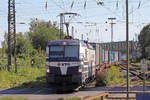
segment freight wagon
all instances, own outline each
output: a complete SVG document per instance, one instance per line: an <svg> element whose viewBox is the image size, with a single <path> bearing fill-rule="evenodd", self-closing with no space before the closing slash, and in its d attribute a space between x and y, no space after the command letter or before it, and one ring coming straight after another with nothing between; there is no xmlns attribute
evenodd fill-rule
<svg viewBox="0 0 150 100"><path fill-rule="evenodd" d="M95 62L97 66L99 66L103 64L104 63L111 63L121 61L121 52L117 51L106 50L103 48L102 47L100 44L96 43L90 43L93 47L95 50L96 56L95 60L96 59L95 61L97 62Z"/></svg>

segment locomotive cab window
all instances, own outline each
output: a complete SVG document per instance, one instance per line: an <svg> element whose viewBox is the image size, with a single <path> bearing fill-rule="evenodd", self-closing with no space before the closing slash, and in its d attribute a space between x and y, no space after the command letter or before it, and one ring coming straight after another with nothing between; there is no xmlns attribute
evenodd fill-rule
<svg viewBox="0 0 150 100"><path fill-rule="evenodd" d="M79 46L65 46L65 57L67 57L78 58L79 52Z"/></svg>
<svg viewBox="0 0 150 100"><path fill-rule="evenodd" d="M63 46L50 46L50 55L49 53L50 57L50 58L54 59L55 57L55 60L58 60L56 61L61 60L65 59L66 61L66 59L69 60L78 60L79 58L79 46L77 45L73 46L67 45Z"/></svg>
<svg viewBox="0 0 150 100"><path fill-rule="evenodd" d="M63 57L64 53L64 47L62 46L50 46L50 58L58 58L61 57L59 58Z"/></svg>

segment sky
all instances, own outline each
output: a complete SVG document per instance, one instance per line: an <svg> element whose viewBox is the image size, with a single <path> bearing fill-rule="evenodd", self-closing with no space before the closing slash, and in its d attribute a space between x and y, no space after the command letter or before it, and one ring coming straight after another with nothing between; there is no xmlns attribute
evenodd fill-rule
<svg viewBox="0 0 150 100"><path fill-rule="evenodd" d="M110 42L111 40L111 31L110 20L107 19L111 17L116 17L114 28L114 32L113 41L122 41L126 40L126 28L125 19L126 13L125 4L125 0L16 0L16 26L17 32L27 32L29 29L29 24L31 20L31 18L36 18L47 21L51 20L52 22L57 21L59 24L59 19L60 19L58 15L61 13L70 12L77 13L81 16L75 16L70 22L70 29L73 25L75 31L74 32L74 37L80 39L81 39L81 33L82 35L83 33L85 41L88 37L90 42ZM129 23L130 21L129 28L129 39L131 40L136 39L136 34L139 34L142 28L146 25L150 23L150 11L149 13L150 5L150 0L129 0ZM8 10L8 0L0 0L0 41L1 43L4 39L3 37L5 32L7 32L8 28L7 22ZM98 6L98 2L103 2L103 4ZM46 1L47 3L47 9L46 6ZM19 24L23 22L24 24ZM81 22L83 23L78 23ZM86 23L88 22L89 24Z"/></svg>

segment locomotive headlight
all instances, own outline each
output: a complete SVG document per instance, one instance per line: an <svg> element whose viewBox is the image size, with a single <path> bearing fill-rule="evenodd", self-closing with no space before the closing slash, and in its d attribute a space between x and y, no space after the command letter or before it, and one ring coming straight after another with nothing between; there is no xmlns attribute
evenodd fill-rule
<svg viewBox="0 0 150 100"><path fill-rule="evenodd" d="M80 66L78 69L78 72L82 72L82 68Z"/></svg>
<svg viewBox="0 0 150 100"><path fill-rule="evenodd" d="M51 72L50 71L49 67L47 67L46 70L47 73Z"/></svg>
<svg viewBox="0 0 150 100"><path fill-rule="evenodd" d="M64 42L61 44L66 45L67 45L67 42Z"/></svg>

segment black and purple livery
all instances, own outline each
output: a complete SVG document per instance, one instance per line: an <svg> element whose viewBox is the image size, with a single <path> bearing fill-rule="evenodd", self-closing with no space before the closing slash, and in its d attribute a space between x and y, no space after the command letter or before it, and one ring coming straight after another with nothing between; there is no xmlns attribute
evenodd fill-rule
<svg viewBox="0 0 150 100"><path fill-rule="evenodd" d="M82 41L78 40L62 39L64 40L57 40L49 42L47 46L46 53L46 62L47 72L46 76L47 82L49 86L55 89L74 89L85 84L88 79L88 78L93 77L93 76L95 72L95 63L94 59L95 55L94 50L86 43Z"/></svg>

